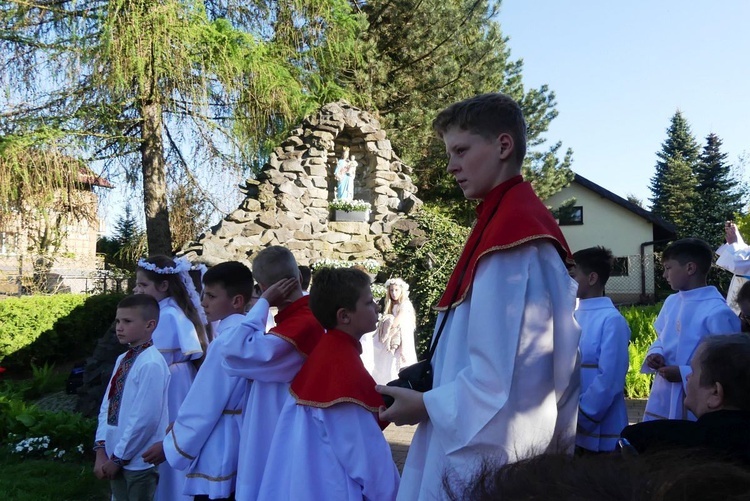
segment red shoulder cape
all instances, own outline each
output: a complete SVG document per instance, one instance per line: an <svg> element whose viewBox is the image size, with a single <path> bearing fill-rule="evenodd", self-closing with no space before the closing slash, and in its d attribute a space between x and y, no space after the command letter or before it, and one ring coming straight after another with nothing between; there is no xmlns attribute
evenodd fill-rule
<svg viewBox="0 0 750 501"><path fill-rule="evenodd" d="M477 221L469 237L458 262L452 273L445 291L435 308L442 311L458 306L466 297L473 281L477 263L482 257L488 254L513 248L534 240L547 240L554 244L560 256L566 264L574 264L568 245L557 223L549 210L538 198L530 184L519 175L504 182L494 188L477 208ZM448 305L458 287L458 291L454 304ZM459 276L468 263L466 271L459 285Z"/></svg>
<svg viewBox="0 0 750 501"><path fill-rule="evenodd" d="M374 388L376 383L364 366L360 358L361 344L348 334L339 330L333 329L324 334L317 347L305 362L290 386L290 392L298 404L312 407L327 408L342 403L355 403L376 414L380 406L384 405L383 398ZM382 429L389 423L379 422Z"/></svg>
<svg viewBox="0 0 750 501"><path fill-rule="evenodd" d="M309 307L309 296L303 296L279 312L275 317L276 325L268 333L281 338L290 343L305 357L309 356L320 340L325 331L313 314Z"/></svg>

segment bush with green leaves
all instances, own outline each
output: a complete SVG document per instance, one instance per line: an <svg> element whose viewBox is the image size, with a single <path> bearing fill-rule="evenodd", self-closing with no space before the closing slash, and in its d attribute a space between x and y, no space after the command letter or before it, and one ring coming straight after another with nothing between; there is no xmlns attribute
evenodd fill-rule
<svg viewBox="0 0 750 501"><path fill-rule="evenodd" d="M0 361L4 366L17 367L29 367L32 363L41 364L84 357L90 353L96 341L107 329L114 318L117 304L122 298L123 294L107 294L92 296L76 294L26 296L0 301Z"/></svg>
<svg viewBox="0 0 750 501"><path fill-rule="evenodd" d="M46 455L53 452L58 460L64 456L59 451L66 451L69 458L82 453L81 446L87 449L95 434L97 420L83 417L78 413L45 411L23 401L22 396L7 385L0 392L0 441L11 448L11 452L29 456ZM37 440L44 436L47 440Z"/></svg>
<svg viewBox="0 0 750 501"><path fill-rule="evenodd" d="M623 308L620 311L626 319L631 330L631 341L628 347L629 357L629 369L626 376L625 393L626 398L647 398L649 394L654 375L639 373L649 347L657 337L653 324L661 309L663 303L650 306L635 306Z"/></svg>
<svg viewBox="0 0 750 501"><path fill-rule="evenodd" d="M447 282L464 246L470 229L460 225L440 213L439 209L425 206L414 216L417 227L416 231L400 231L396 228L392 235L393 251L386 258L388 266L386 272L389 277L402 277L410 286L410 298L417 314L417 329L415 333L418 353L426 353L434 327L437 314L432 308L437 302L445 289Z"/></svg>

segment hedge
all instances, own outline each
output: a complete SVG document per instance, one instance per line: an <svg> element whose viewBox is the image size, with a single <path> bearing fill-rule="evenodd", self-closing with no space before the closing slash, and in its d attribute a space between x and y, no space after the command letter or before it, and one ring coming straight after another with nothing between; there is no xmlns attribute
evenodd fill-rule
<svg viewBox="0 0 750 501"><path fill-rule="evenodd" d="M54 363L63 360L73 360L88 355L92 350L96 341L107 329L114 319L117 303L125 296L121 294L108 294L92 296L77 294L58 294L46 296L41 295L7 299L0 302L0 361L4 366L17 367L28 367L31 363L42 364L46 362Z"/></svg>

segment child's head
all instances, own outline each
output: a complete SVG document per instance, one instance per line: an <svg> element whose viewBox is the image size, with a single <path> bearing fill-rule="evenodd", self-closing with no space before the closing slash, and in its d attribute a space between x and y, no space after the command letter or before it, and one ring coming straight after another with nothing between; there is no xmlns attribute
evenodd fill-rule
<svg viewBox="0 0 750 501"><path fill-rule="evenodd" d="M713 259L713 249L704 241L697 238L685 238L673 242L663 251L661 261L664 268L663 276L669 283L673 290L683 291L695 289L706 285L706 281Z"/></svg>
<svg viewBox="0 0 750 501"><path fill-rule="evenodd" d="M393 278L386 281L385 285L386 289L385 304L384 312L388 314L392 313L394 304L400 304L405 302L409 302L409 286L405 281L400 278Z"/></svg>
<svg viewBox="0 0 750 501"><path fill-rule="evenodd" d="M190 273L191 265L185 258L179 258L175 260L163 255L155 255L145 259L139 260L136 272L136 285L134 289L134 294L146 294L152 296L158 301L170 297L176 302L179 307L193 324L203 345L207 346L208 341L206 335L204 322L201 318L200 305L200 298L195 288L194 281Z"/></svg>
<svg viewBox="0 0 750 501"><path fill-rule="evenodd" d="M750 411L750 335L742 334L718 335L710 336L704 339L697 349L690 363L693 372L688 377L686 389L685 406L698 417L708 412L724 409Z"/></svg>
<svg viewBox="0 0 750 501"><path fill-rule="evenodd" d="M118 304L116 314L116 336L121 344L128 344L135 346L142 344L150 340L152 334L158 323L160 309L157 300L152 296L145 294L135 294L123 298Z"/></svg>
<svg viewBox="0 0 750 501"><path fill-rule="evenodd" d="M575 264L570 272L571 276L578 284L578 290L577 297L584 299L603 296L605 286L611 273L613 262L613 256L611 251L601 246L597 246L580 250L573 254Z"/></svg>
<svg viewBox="0 0 750 501"><path fill-rule="evenodd" d="M310 294L309 305L316 319L327 329L336 329L346 332L357 339L364 334L375 330L378 316L377 307L373 299L370 287L370 278L365 272L351 268L322 268L315 273Z"/></svg>
<svg viewBox="0 0 750 501"><path fill-rule="evenodd" d="M252 265L252 273L255 280L260 285L262 290L264 290L278 281L289 278L295 278L299 279L300 274L298 265L292 253L287 248L280 246L270 246L260 251L253 260Z"/></svg>
<svg viewBox="0 0 750 501"><path fill-rule="evenodd" d="M219 321L235 313L243 314L252 297L253 289L253 277L249 267L237 261L228 261L216 265L208 269L203 277L203 291L201 303L204 309L208 322Z"/></svg>

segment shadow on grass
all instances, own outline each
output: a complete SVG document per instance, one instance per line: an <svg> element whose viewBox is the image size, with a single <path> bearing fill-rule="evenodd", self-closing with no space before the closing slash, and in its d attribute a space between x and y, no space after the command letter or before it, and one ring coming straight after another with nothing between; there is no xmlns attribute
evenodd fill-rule
<svg viewBox="0 0 750 501"><path fill-rule="evenodd" d="M63 462L41 459L33 459L19 460L17 456L12 455L3 447L0 451L0 492L4 501L102 501L110 499L108 482L98 480L92 473L93 464L85 461L75 462Z"/></svg>

